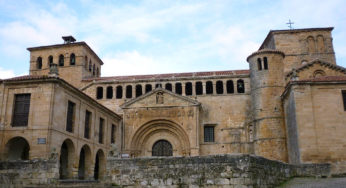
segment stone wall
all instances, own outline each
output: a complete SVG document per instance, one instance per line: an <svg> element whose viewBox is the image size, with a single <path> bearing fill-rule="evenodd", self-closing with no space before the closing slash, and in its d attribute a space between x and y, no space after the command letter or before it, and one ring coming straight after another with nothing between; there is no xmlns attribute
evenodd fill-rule
<svg viewBox="0 0 346 188"><path fill-rule="evenodd" d="M17 161L0 161L0 187L23 187L33 185L51 184L55 184L59 177L59 167L57 161L36 159L37 160Z"/></svg>
<svg viewBox="0 0 346 188"><path fill-rule="evenodd" d="M220 155L210 156L188 157L152 158L118 159L109 159L107 166L108 176L105 181L111 185L128 186L138 186L145 187L149 186L172 187L183 187L187 186L194 187L202 186L252 187L274 187L291 178L305 176L313 177L330 176L330 164L317 164L291 165L277 161L269 160L262 157L250 155L240 154L238 155Z"/></svg>

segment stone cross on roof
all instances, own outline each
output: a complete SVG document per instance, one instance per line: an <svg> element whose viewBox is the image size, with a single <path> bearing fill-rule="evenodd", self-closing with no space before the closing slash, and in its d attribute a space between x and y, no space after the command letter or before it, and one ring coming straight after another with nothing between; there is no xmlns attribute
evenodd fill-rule
<svg viewBox="0 0 346 188"><path fill-rule="evenodd" d="M285 23L289 25L288 27L291 29L293 29L292 24L293 26L294 22L291 22L290 18L288 23Z"/></svg>

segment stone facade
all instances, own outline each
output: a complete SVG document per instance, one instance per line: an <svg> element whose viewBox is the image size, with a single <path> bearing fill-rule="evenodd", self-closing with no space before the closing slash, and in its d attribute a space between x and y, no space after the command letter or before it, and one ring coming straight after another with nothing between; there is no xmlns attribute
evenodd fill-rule
<svg viewBox="0 0 346 188"><path fill-rule="evenodd" d="M178 162L192 168L172 169L181 172L191 170L193 177L183 183L194 185L202 178L191 161L203 156L203 160L208 161L218 157L207 157L216 154L221 155L239 153L244 154L241 160L254 160L258 162L259 158L247 157L251 154L296 165L304 168L304 163L331 163L331 173L346 173L346 160L344 130L346 111L346 68L336 65L331 33L332 28L311 28L307 29L283 30L271 30L260 48L248 57L249 70L236 70L124 76L100 77L103 62L85 42L69 42L62 44L29 48L30 54L30 75L8 79L0 80L0 160L20 159L25 160L42 159L47 160L51 158L58 159L60 179L80 179L89 180L113 177L111 183L126 185L137 185L134 180L139 178L128 167L124 164L136 166L139 160L139 174L143 168L154 169L166 168L159 161ZM255 175L250 175L246 185L253 186L260 184L272 186L285 179L268 180L270 183L256 179ZM218 179L226 169L220 165L220 169L210 170L216 173L212 185L218 185ZM261 167L254 171L267 177L275 176L275 172ZM276 167L280 177L291 177L280 172L288 170L291 174L291 166L283 166ZM149 159L142 163L140 159L119 159L149 157L175 157L167 159ZM161 178L156 180L148 179L146 184L162 184ZM229 169L236 168L232 160L226 157L230 164ZM231 175L229 180L219 180L233 186ZM175 185L179 179L175 178L171 182ZM205 170L211 166L201 164ZM248 162L246 170L253 167ZM168 172L163 171L160 175L165 176ZM106 167L107 157L109 157L107 172ZM133 182L122 182L126 178ZM155 166L146 165L148 161Z"/></svg>

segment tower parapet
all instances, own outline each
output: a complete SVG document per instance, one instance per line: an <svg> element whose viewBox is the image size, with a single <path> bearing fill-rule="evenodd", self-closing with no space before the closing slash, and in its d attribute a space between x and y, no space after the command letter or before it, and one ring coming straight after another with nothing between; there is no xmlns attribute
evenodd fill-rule
<svg viewBox="0 0 346 188"><path fill-rule="evenodd" d="M283 52L277 50L267 49L262 49L256 52L255 52L248 57L247 60L249 62L250 68L251 95L252 105L251 109L253 114L253 118L252 123L254 127L254 150L255 154L271 159L287 161L286 141L285 137L284 120L280 95L284 90L284 69L283 62L285 55Z"/></svg>

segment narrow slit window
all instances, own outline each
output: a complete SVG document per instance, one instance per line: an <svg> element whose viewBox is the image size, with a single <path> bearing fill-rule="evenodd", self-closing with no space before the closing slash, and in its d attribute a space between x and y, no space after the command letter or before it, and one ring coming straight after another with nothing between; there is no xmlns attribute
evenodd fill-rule
<svg viewBox="0 0 346 188"><path fill-rule="evenodd" d="M116 89L116 97L117 99L121 99L123 94L123 91L122 86L117 86Z"/></svg>
<svg viewBox="0 0 346 188"><path fill-rule="evenodd" d="M268 70L268 62L267 57L265 57L263 58L264 64L264 69L267 70Z"/></svg>
<svg viewBox="0 0 346 188"><path fill-rule="evenodd" d="M92 72L93 70L93 73L94 77L96 72L94 71L96 71L95 68L95 63L93 66Z"/></svg>
<svg viewBox="0 0 346 188"><path fill-rule="evenodd" d="M346 90L342 90L342 94L344 109L345 112L346 110Z"/></svg>
<svg viewBox="0 0 346 188"><path fill-rule="evenodd" d="M196 82L195 88L196 92L196 95L202 95L203 93L203 87L202 82Z"/></svg>
<svg viewBox="0 0 346 188"><path fill-rule="evenodd" d="M103 144L103 140L104 130L104 119L102 118L100 118L99 123L99 143L102 144Z"/></svg>
<svg viewBox="0 0 346 188"><path fill-rule="evenodd" d="M138 97L142 95L142 85L136 85L136 97Z"/></svg>
<svg viewBox="0 0 346 188"><path fill-rule="evenodd" d="M36 68L38 69L42 69L42 58L40 57L38 57L37 60Z"/></svg>
<svg viewBox="0 0 346 188"><path fill-rule="evenodd" d="M49 56L48 59L48 66L51 67L53 63L53 56Z"/></svg>
<svg viewBox="0 0 346 188"><path fill-rule="evenodd" d="M126 98L132 98L132 87L133 86L130 85L126 86Z"/></svg>
<svg viewBox="0 0 346 188"><path fill-rule="evenodd" d="M113 87L112 86L108 86L107 88L107 92L106 97L108 99L112 99L113 97Z"/></svg>
<svg viewBox="0 0 346 188"><path fill-rule="evenodd" d="M115 142L116 127L114 124L113 124L112 123L111 132L111 144L114 144Z"/></svg>
<svg viewBox="0 0 346 188"><path fill-rule="evenodd" d="M262 63L260 58L258 58L257 61L258 66L258 70L262 70Z"/></svg>
<svg viewBox="0 0 346 188"><path fill-rule="evenodd" d="M87 110L86 109L85 119L85 123L84 134L84 138L89 139L90 137L90 132L91 116L91 112Z"/></svg>
<svg viewBox="0 0 346 188"><path fill-rule="evenodd" d="M59 57L59 66L64 66L64 56L61 54Z"/></svg>
<svg viewBox="0 0 346 188"><path fill-rule="evenodd" d="M232 80L228 80L226 83L227 91L227 93L234 93L234 85Z"/></svg>
<svg viewBox="0 0 346 188"><path fill-rule="evenodd" d="M206 94L213 94L213 85L212 81L207 81L206 84Z"/></svg>
<svg viewBox="0 0 346 188"><path fill-rule="evenodd" d="M175 86L175 93L181 95L182 93L182 84L180 83L176 83Z"/></svg>
<svg viewBox="0 0 346 188"><path fill-rule="evenodd" d="M75 103L74 103L70 101L68 101L67 116L66 127L66 131L71 132L73 132L74 123L75 115Z"/></svg>
<svg viewBox="0 0 346 188"><path fill-rule="evenodd" d="M97 99L102 99L103 97L103 87L97 87L96 96Z"/></svg>
<svg viewBox="0 0 346 188"><path fill-rule="evenodd" d="M217 81L216 84L216 93L219 94L223 94L223 89L224 91L223 86L223 82L221 81Z"/></svg>
<svg viewBox="0 0 346 188"><path fill-rule="evenodd" d="M70 65L75 65L76 61L76 58L74 53L73 52L70 56Z"/></svg>
<svg viewBox="0 0 346 188"><path fill-rule="evenodd" d="M191 82L187 82L185 85L185 93L187 96L192 95L192 83Z"/></svg>
<svg viewBox="0 0 346 188"><path fill-rule="evenodd" d="M146 84L145 87L145 92L147 93L151 91L152 91L152 85L150 84Z"/></svg>
<svg viewBox="0 0 346 188"><path fill-rule="evenodd" d="M90 59L89 64L89 72L93 71L92 70L92 63Z"/></svg>

